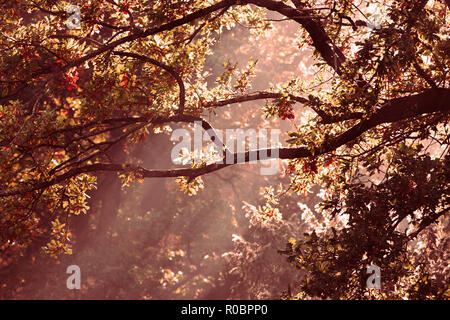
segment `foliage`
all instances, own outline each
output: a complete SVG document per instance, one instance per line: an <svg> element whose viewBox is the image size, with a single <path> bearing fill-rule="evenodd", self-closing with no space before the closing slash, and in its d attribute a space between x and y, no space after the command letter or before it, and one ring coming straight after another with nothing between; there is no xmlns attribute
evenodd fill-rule
<svg viewBox="0 0 450 320"><path fill-rule="evenodd" d="M359 4L349 0L291 1L262 0L118 1L16 1L1 2L0 47L0 264L2 279L26 258L35 259L38 251L59 259L61 254L72 254L72 241L82 242L82 232L73 238L69 223L93 212L94 225L111 238L128 224L120 216L120 199L97 197L98 203L88 198L100 192L99 177L105 181L103 188L118 186L106 178L108 172L118 175L124 187L149 178L174 178L185 195L179 199L170 187L160 187L172 200L153 217L132 228L162 224L164 228L156 230L155 241L166 245L142 257L148 239L139 239L134 249L111 247L105 256L110 264L118 259L113 252L122 252L139 260L123 278L132 280L136 297L155 297L155 293L135 288L147 280L154 286L171 287L176 295L198 297L206 293L199 288L201 281L229 282L224 272L211 272L221 258L228 257L226 270L234 270L246 284L228 286L236 297L270 297L273 292L250 275L269 259L267 241L289 239L286 249L281 251L300 272L301 286L286 291L285 298L400 298L431 299L448 298L448 260L449 162L450 50L448 1L367 0ZM251 168L240 174L231 164L218 164L208 159L203 164L172 168L168 156L162 169L140 157L140 150L155 133L168 134L175 125L186 126L200 120L204 130L214 125L257 127L280 125L287 133L286 145L278 150L284 172L282 177L250 179ZM224 183L209 184L204 177L218 175L221 169L241 178L239 191L250 197L260 182L286 185L263 191L264 202L256 206L246 202L247 220L237 222L221 214L229 234L244 226L252 231L239 233L222 248L213 248L216 262L205 263L200 276L183 258L181 243L199 243L186 236L187 230L211 222L203 212L227 207L220 193ZM240 36L239 28L249 29L251 39L260 46L244 63L236 63L223 47L227 35ZM365 288L366 266L373 263L382 268L383 289L376 293ZM272 51L266 38L286 19L297 27L296 40L284 35L272 40ZM81 12L80 29L69 29L67 5L77 4ZM119 218L120 223L108 227L102 209ZM312 201L307 205L280 202L282 197ZM284 270L275 285L293 280ZM180 218L187 212L194 215L199 210L198 221ZM315 192L324 200L311 211ZM260 75L270 76L275 83L265 84ZM169 251L175 263L164 266ZM86 250L87 262L98 249ZM173 223L177 233L163 229ZM244 110L242 103L254 106L255 110ZM181 285L183 274L192 280ZM249 53L248 43L238 48ZM21 293L15 291L4 295L10 297ZM205 192L209 197L194 201ZM1 287L14 283L15 276ZM153 261L154 268L142 270ZM173 145L166 140L166 152ZM220 191L208 193L209 187Z"/></svg>

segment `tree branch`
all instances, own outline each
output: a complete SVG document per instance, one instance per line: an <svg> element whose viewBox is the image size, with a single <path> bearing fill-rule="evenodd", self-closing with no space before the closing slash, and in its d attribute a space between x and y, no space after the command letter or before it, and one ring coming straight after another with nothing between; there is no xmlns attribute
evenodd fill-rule
<svg viewBox="0 0 450 320"><path fill-rule="evenodd" d="M277 158L282 159L291 159L311 157L327 153L335 150L341 146L355 139L364 133L380 124L395 122L428 113L441 112L448 113L450 109L450 89L434 88L415 95L393 99L387 102L374 114L369 118L361 121L356 125L343 133L324 142L312 150L306 147L290 148L280 148L262 149L233 154L233 161L226 162L224 158L222 163L216 163L197 168L157 170L148 170L140 167L127 164L108 164L100 163L74 168L47 181L25 188L0 191L0 197L16 195L42 189L54 185L79 174L101 171L110 171L121 172L134 171L144 177L173 177L184 176L193 178L216 171L235 164L248 162L252 160L265 160ZM178 115L173 117L165 118L164 121L185 122L202 121L202 127L207 130L212 127L206 121L194 116Z"/></svg>
<svg viewBox="0 0 450 320"><path fill-rule="evenodd" d="M113 54L120 56L131 57L146 62L150 63L163 69L167 71L175 79L178 84L180 92L179 93L179 101L178 114L182 115L184 113L185 103L185 86L183 81L179 74L175 70L175 69L163 63L157 61L153 59L139 54L128 52L117 51L113 51Z"/></svg>
<svg viewBox="0 0 450 320"><path fill-rule="evenodd" d="M283 93L267 92L258 92L249 94L235 97L223 100L217 101L210 101L205 104L205 108L219 107L226 106L232 104L251 101L263 99L278 99L283 97ZM305 104L310 102L308 99L301 97L289 94L290 99L300 103Z"/></svg>
<svg viewBox="0 0 450 320"><path fill-rule="evenodd" d="M268 0L249 0L248 3L251 3L260 7L264 7L268 9L279 13L295 21L304 27L310 36L313 42L313 45L321 55L326 62L340 75L341 73L340 69L342 64L346 59L345 55L337 48L333 45L331 40L328 36L323 28L311 12L310 10L302 10L301 2L297 1L297 9L287 5L280 1ZM298 18L299 10L302 14L302 18Z"/></svg>

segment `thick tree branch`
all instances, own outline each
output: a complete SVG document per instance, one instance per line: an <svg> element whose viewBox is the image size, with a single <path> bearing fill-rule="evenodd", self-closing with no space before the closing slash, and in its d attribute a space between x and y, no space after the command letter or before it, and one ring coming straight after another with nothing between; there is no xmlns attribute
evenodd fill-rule
<svg viewBox="0 0 450 320"><path fill-rule="evenodd" d="M340 68L341 68L342 63L347 59L339 49L335 47L318 20L314 18L313 12L312 14L310 10L301 10L303 8L299 2L296 9L280 1L268 0L250 0L247 2L279 13L297 22L304 27L310 36L313 42L313 45L321 55L326 62L339 74L341 74ZM299 13L303 14L301 18L298 17Z"/></svg>

